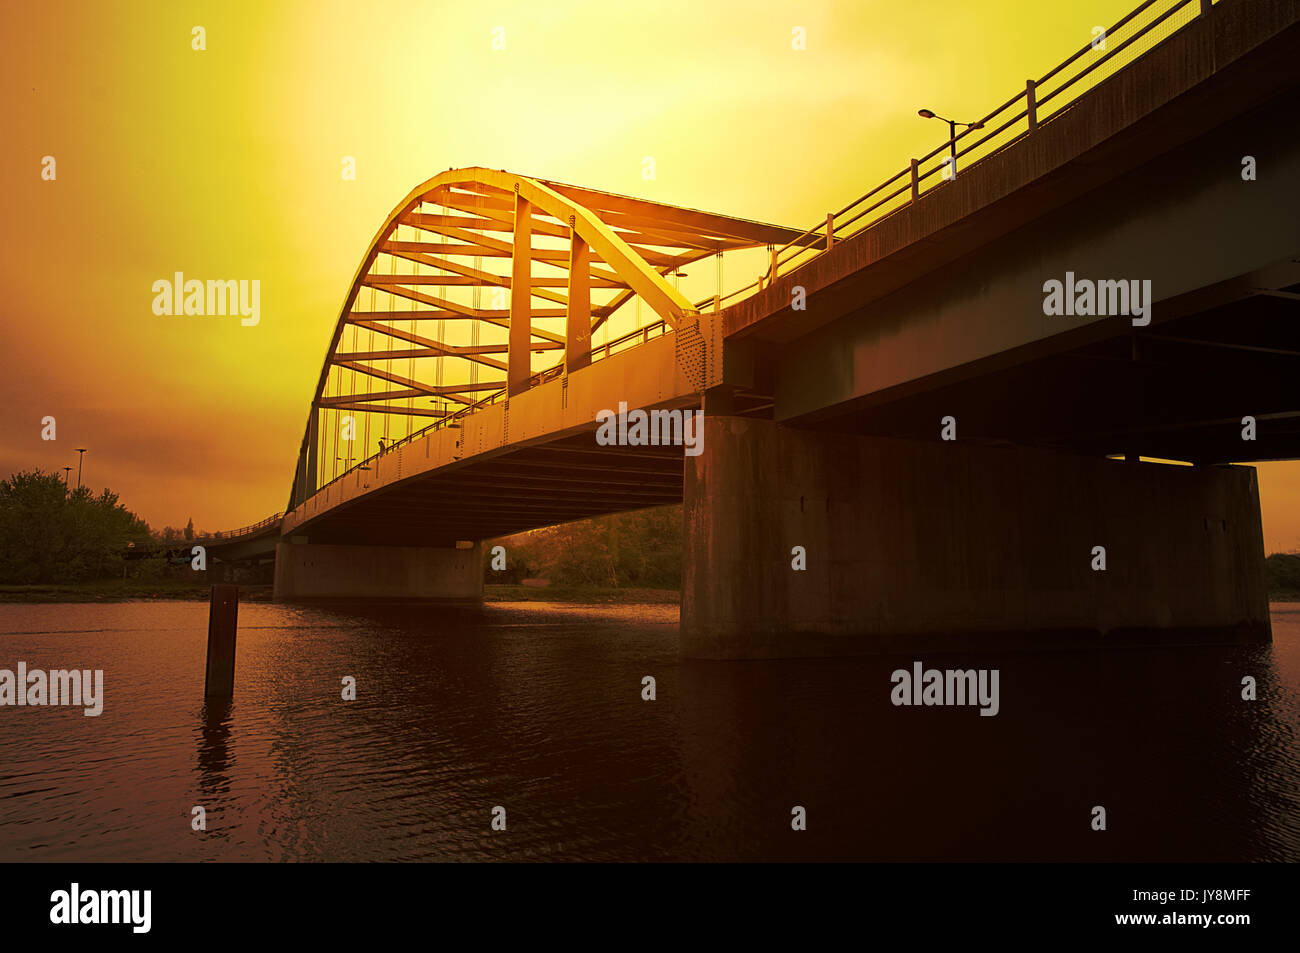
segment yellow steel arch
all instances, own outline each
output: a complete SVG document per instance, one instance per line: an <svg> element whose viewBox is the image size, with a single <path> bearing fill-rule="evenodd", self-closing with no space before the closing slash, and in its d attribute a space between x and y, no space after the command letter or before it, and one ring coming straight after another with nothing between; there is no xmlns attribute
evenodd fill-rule
<svg viewBox="0 0 1300 953"><path fill-rule="evenodd" d="M473 167L446 171L414 188L379 227L351 281L332 335L313 398L290 499L292 509L326 481L413 432L417 421L460 415L497 396L517 393L545 375L580 368L591 360L591 335L628 301L639 297L668 329L694 325L699 313L667 278L686 264L730 250L800 240L798 231L484 168ZM533 365L549 351L560 352L556 364L538 369ZM508 262L508 270L492 270L491 261ZM363 292L368 292L369 309L359 308ZM484 291L494 300L484 308Z"/></svg>

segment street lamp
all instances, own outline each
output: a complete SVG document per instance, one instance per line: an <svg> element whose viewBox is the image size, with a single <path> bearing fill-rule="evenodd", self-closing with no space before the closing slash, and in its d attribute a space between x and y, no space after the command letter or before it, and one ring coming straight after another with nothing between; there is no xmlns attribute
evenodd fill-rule
<svg viewBox="0 0 1300 953"><path fill-rule="evenodd" d="M985 128L982 120L971 123L958 122L939 116L929 109L923 108L918 111L918 115L923 118L935 118L948 123L950 128L950 152L952 163L952 173L955 177L957 154L955 144L957 126L964 126L968 129L975 130Z"/></svg>
<svg viewBox="0 0 1300 953"><path fill-rule="evenodd" d="M65 488L69 485L70 481L70 472L72 468L71 466L66 466L62 468L65 470Z"/></svg>
<svg viewBox="0 0 1300 953"><path fill-rule="evenodd" d="M84 458L84 453L87 452L87 448L75 448L79 455L78 472L79 476L78 483L78 487L80 490L82 483L82 461Z"/></svg>
<svg viewBox="0 0 1300 953"><path fill-rule="evenodd" d="M435 404L435 412L441 415L436 425L442 427L451 428L456 426L447 422L455 416L451 409L452 401L444 397L436 397L431 399L431 403Z"/></svg>

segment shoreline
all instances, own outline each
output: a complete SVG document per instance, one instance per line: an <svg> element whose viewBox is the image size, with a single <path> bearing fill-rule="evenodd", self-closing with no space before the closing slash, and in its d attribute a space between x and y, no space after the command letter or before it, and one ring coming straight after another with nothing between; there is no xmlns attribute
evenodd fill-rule
<svg viewBox="0 0 1300 953"><path fill-rule="evenodd" d="M0 586L0 604L53 604L114 603L138 601L170 601L205 602L210 599L210 584L161 580L149 582L112 580L85 584L9 585ZM555 602L599 604L632 603L676 604L681 596L676 589L552 587L528 587L520 585L485 585L483 603L516 602ZM272 586L268 584L240 584L240 603L272 603Z"/></svg>
<svg viewBox="0 0 1300 953"><path fill-rule="evenodd" d="M0 586L0 604L51 604L114 603L138 601L173 601L204 602L210 599L210 583L182 583L164 580L147 583L127 580L79 584L11 585ZM485 585L483 603L531 602L550 602L584 604L674 604L680 601L680 590L642 588L532 587L517 585ZM271 603L273 586L267 584L240 584L240 603ZM1280 590L1269 595L1269 605L1300 603L1300 591Z"/></svg>

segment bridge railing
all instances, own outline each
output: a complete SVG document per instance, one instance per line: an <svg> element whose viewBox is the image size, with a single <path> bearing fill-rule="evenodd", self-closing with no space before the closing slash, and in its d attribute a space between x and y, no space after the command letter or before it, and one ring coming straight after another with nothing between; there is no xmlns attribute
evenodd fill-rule
<svg viewBox="0 0 1300 953"><path fill-rule="evenodd" d="M363 468L367 468L386 454L442 428L458 429L462 418L505 399L506 391L502 389L493 392L481 399L441 418L426 426L390 443L383 449L347 468L340 474L318 488L318 492ZM670 330L665 321L661 319L633 330L591 349L587 354L588 360L593 363L661 335ZM562 359L559 364L535 373L530 378L530 387L555 379L564 373L564 363ZM272 520L279 519L279 515L256 525L261 526Z"/></svg>
<svg viewBox="0 0 1300 953"><path fill-rule="evenodd" d="M1080 100L1086 93L1192 21L1211 12L1212 0L1146 0L1088 43L1037 80L1032 80L979 121L979 128L968 127L839 210L831 213L782 247L773 249L767 269L751 284L698 302L700 310L719 310L770 285L775 278L792 273L833 248L834 244L869 228L917 201L922 194L948 184L961 169L968 168L1032 134L1036 129Z"/></svg>
<svg viewBox="0 0 1300 953"><path fill-rule="evenodd" d="M283 518L284 513L278 513L256 523L234 530L205 534L202 538L211 539L229 540L255 534L271 525L279 522Z"/></svg>
<svg viewBox="0 0 1300 953"><path fill-rule="evenodd" d="M619 352L643 343L647 343L651 337L660 336L670 330L664 320L660 319L644 326L630 331L591 350L588 355L591 362L595 362Z"/></svg>

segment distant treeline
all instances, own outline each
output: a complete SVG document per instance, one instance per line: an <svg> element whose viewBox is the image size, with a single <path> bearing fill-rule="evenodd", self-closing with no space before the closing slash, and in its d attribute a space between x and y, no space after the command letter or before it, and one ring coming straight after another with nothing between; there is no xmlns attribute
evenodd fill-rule
<svg viewBox="0 0 1300 953"><path fill-rule="evenodd" d="M682 506L674 505L604 516L505 537L485 543L485 581L489 584L516 584L527 578L546 578L555 586L679 589L681 582L682 550ZM506 569L498 572L492 568L492 548L499 545L505 548Z"/></svg>
<svg viewBox="0 0 1300 953"><path fill-rule="evenodd" d="M1276 553L1267 557L1266 562L1267 581L1270 593L1285 593L1300 596L1300 553Z"/></svg>

